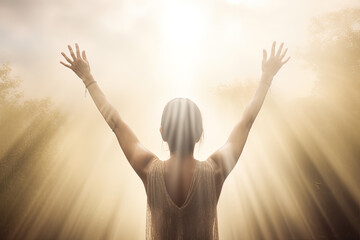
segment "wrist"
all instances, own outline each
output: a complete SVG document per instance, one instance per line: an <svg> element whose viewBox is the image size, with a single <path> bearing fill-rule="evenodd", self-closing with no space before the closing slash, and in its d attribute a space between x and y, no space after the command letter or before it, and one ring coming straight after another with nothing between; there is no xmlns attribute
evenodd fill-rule
<svg viewBox="0 0 360 240"><path fill-rule="evenodd" d="M270 85L272 83L273 77L274 76L264 73L262 73L261 78L261 82L262 82L266 83Z"/></svg>
<svg viewBox="0 0 360 240"><path fill-rule="evenodd" d="M97 82L95 80L91 80L93 81L90 81L85 84L85 88L87 88L91 85Z"/></svg>
<svg viewBox="0 0 360 240"><path fill-rule="evenodd" d="M82 79L84 84L86 85L91 82L94 81L95 81L92 75L90 73L86 75L85 75L80 79Z"/></svg>
<svg viewBox="0 0 360 240"><path fill-rule="evenodd" d="M266 88L270 88L271 84L271 82L262 81L261 80L259 85L262 85L266 87Z"/></svg>

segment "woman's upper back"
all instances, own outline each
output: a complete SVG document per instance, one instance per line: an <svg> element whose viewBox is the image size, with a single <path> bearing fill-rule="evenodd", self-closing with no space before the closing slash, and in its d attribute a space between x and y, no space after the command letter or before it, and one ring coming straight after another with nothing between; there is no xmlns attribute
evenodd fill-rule
<svg viewBox="0 0 360 240"><path fill-rule="evenodd" d="M163 160L155 159L151 164L148 172L147 181L147 208L146 231L146 239L218 239L217 213L216 209L217 203L216 189L215 187L213 166L209 161L197 162L194 169L190 183L188 187L188 191L185 200L181 206L175 203L167 191L164 173L165 173L165 165Z"/></svg>

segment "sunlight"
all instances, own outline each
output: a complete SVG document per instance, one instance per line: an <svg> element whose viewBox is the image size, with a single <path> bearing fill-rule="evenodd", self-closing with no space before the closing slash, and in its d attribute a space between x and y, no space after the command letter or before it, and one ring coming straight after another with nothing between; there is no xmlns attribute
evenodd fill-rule
<svg viewBox="0 0 360 240"><path fill-rule="evenodd" d="M360 165L360 84L359 51L360 9L355 0L329 1L325 5L318 1L225 0L221 1L93 1L76 0L70 3L62 1L55 5L49 1L34 1L28 4L20 4L16 1L0 1L0 28L1 36L0 89L0 239L142 239L146 236L147 196L145 186L124 152L133 145L125 133L134 132L142 145L162 160L169 159L170 149L159 130L162 118L167 119L168 137L173 139L172 146L187 146L196 131L194 113L179 104L166 114L162 114L165 104L173 98L189 98L199 106L204 130L199 143L195 145L194 158L203 161L225 144L235 126L242 120L248 104L259 100L255 93L260 85L262 48L269 51L273 40L284 41L292 60L277 74L251 129L240 137L246 142L236 165L224 183L217 207L220 239L359 239ZM76 43L87 53L92 74L102 91L85 92L84 80L59 63L68 44ZM101 113L100 100L101 96L117 109L120 116L129 128L120 134L112 132ZM224 167L234 160L230 151L224 155Z"/></svg>
<svg viewBox="0 0 360 240"><path fill-rule="evenodd" d="M132 30L133 26L138 18L144 15L146 11L150 8L150 3L139 4L134 2L125 2L120 5L116 5L104 15L100 17L100 22L106 30L113 34L118 34L120 33L125 34Z"/></svg>
<svg viewBox="0 0 360 240"><path fill-rule="evenodd" d="M169 64L169 70L171 77L172 94L179 97L191 97L193 89L192 88L193 84L194 70L199 60L200 55L199 48L203 39L203 31L206 26L204 12L196 8L196 5L190 5L185 3L175 2L169 2L164 7L163 15L161 20L162 26L163 42L163 46L165 54L166 64Z"/></svg>
<svg viewBox="0 0 360 240"><path fill-rule="evenodd" d="M227 1L231 4L242 4L248 6L259 6L264 4L269 1L267 0L229 0Z"/></svg>

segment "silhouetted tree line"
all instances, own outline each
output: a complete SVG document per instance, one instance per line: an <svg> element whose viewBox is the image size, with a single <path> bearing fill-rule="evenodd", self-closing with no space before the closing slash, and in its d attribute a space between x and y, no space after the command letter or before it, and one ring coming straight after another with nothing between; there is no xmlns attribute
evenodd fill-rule
<svg viewBox="0 0 360 240"><path fill-rule="evenodd" d="M312 37L304 57L317 75L318 81L316 89L320 94L321 99L316 103L304 102L308 105L312 104L308 112L304 111L323 138L324 142L318 143L309 133L309 137L314 145L319 147L316 155L317 161L323 163L319 166L314 165L313 156L308 156L306 150L298 146L299 165L308 179L314 186L314 199L309 204L309 208L313 217L313 228L317 239L360 239L360 193L359 188L360 178L359 174L360 170L360 80L360 9L347 9L342 11L330 13L313 19L309 29ZM347 170L342 173L342 169Z"/></svg>
<svg viewBox="0 0 360 240"><path fill-rule="evenodd" d="M40 194L47 194L40 191L43 182L50 177L49 174L52 167L51 160L54 153L54 137L59 129L63 120L62 114L53 106L49 98L41 99L24 99L23 94L19 89L21 83L20 79L11 75L11 67L7 64L3 64L0 68L0 239L11 239L16 238L12 234L16 231L15 227L19 226L20 221L28 212L29 204Z"/></svg>

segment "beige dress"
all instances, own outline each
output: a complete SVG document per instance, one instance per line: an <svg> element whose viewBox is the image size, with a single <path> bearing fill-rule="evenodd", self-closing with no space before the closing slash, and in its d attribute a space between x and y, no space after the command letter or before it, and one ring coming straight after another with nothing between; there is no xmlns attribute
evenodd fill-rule
<svg viewBox="0 0 360 240"><path fill-rule="evenodd" d="M218 240L217 205L216 189L214 179L214 173L212 165L209 161L200 162L198 161L195 167L192 180L186 200L181 208L176 205L170 197L167 191L164 178L164 161L160 160L156 158L151 164L147 178L147 206L146 229L146 240L186 240L195 239Z"/></svg>

